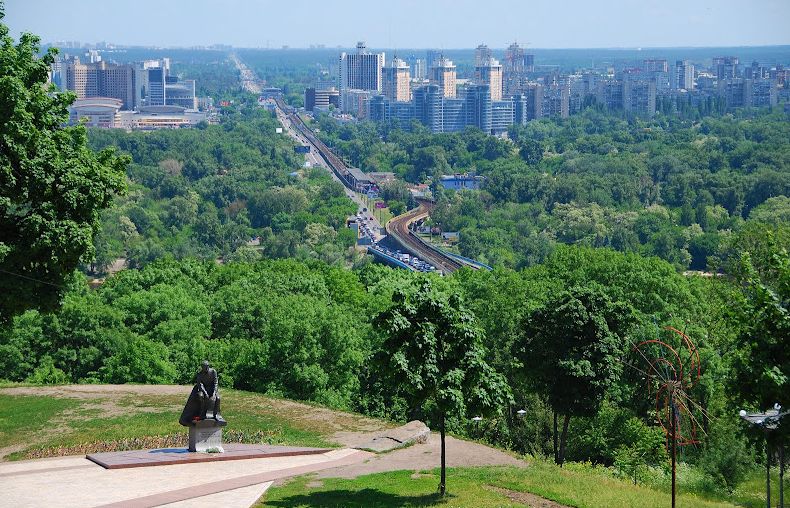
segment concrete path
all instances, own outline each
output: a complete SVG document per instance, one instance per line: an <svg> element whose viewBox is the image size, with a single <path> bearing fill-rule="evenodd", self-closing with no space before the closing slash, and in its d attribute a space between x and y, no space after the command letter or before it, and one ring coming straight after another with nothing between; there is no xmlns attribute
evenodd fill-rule
<svg viewBox="0 0 790 508"><path fill-rule="evenodd" d="M108 470L82 457L68 457L4 463L0 464L0 482L3 486L3 505L18 507L58 506L62 508L71 507L113 507L136 508L159 506L184 507L206 502L213 506L247 508L257 501L273 481L289 477L352 464L371 458L371 453L348 449L338 449L321 454L203 463L197 463L126 469Z"/></svg>

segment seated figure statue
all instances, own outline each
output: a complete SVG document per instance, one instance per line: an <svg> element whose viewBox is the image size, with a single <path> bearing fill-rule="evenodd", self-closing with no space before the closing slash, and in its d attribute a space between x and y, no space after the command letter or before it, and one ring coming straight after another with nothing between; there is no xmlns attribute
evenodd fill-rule
<svg viewBox="0 0 790 508"><path fill-rule="evenodd" d="M196 421L205 420L209 418L213 419L219 422L225 422L220 413L220 398L218 388L218 376L216 370L211 368L208 361L203 361L201 369L196 376L196 382L188 399L179 421L180 425L187 426L191 425Z"/></svg>

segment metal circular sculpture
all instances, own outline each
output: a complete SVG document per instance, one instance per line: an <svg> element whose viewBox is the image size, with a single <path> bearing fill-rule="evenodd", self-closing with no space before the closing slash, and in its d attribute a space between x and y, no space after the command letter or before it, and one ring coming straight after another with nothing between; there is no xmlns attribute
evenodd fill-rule
<svg viewBox="0 0 790 508"><path fill-rule="evenodd" d="M680 337L680 347L675 347L662 340L655 339L643 341L636 345L637 350L648 365L647 374L648 391L655 396L655 407L657 418L668 437L672 438L673 424L674 420L674 441L680 446L700 443L697 437L699 425L694 415L695 409L689 394L694 386L699 383L701 372L699 352L689 336L676 328L666 327L665 329Z"/></svg>
<svg viewBox="0 0 790 508"><path fill-rule="evenodd" d="M656 416L667 437L672 459L672 506L675 507L675 483L676 447L700 443L696 436L700 426L694 414L697 410L704 415L704 411L700 405L693 401L690 395L692 388L699 383L701 373L700 356L697 348L689 336L683 332L673 327L664 327L679 338L679 346L673 346L663 340L653 339L643 341L633 346L648 366L645 375L650 395L654 393Z"/></svg>

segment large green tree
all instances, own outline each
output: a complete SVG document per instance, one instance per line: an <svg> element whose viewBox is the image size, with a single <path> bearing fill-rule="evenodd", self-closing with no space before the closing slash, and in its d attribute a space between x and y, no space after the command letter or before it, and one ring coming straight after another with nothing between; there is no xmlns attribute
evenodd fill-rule
<svg viewBox="0 0 790 508"><path fill-rule="evenodd" d="M441 440L441 478L439 486L440 494L445 495L446 475L445 433L447 417L467 417L469 412L485 411L503 407L509 399L509 390L503 376L493 370L486 361L486 351L484 347L484 333L477 323L475 316L465 307L458 293L442 291L429 278L420 278L416 284L396 290L393 296L393 306L376 317L376 325L385 337L374 362L382 376L414 406L431 406L438 422Z"/></svg>
<svg viewBox="0 0 790 508"><path fill-rule="evenodd" d="M523 333L514 345L515 355L523 365L525 377L544 393L555 414L555 461L562 466L564 460L569 424L571 416L595 416L609 388L618 380L621 366L619 361L623 351L624 334L632 319L632 312L629 306L611 300L599 285L591 283L585 286L576 286L549 300L546 304L529 315L524 324ZM557 413L564 416L562 431L557 448Z"/></svg>
<svg viewBox="0 0 790 508"><path fill-rule="evenodd" d="M68 119L68 106L75 99L73 94L56 92L52 86L47 86L47 74L56 53L52 48L39 57L39 38L25 32L16 45L6 25L0 23L0 275L0 322L28 308L50 308L60 301L65 281L80 263L89 263L94 255L93 240L99 226L99 212L110 204L113 195L124 191L126 158L117 156L109 149L96 154L87 147L86 130L82 127L63 127ZM5 15L0 4L0 20Z"/></svg>
<svg viewBox="0 0 790 508"><path fill-rule="evenodd" d="M790 260L787 249L768 241L774 245L767 247L773 252L762 260L755 260L749 252L742 254L740 273L738 277L745 295L743 314L744 327L738 339L738 350L735 363L735 374L733 386L741 401L756 409L764 410L779 402L786 406L790 405L788 398L790 391Z"/></svg>

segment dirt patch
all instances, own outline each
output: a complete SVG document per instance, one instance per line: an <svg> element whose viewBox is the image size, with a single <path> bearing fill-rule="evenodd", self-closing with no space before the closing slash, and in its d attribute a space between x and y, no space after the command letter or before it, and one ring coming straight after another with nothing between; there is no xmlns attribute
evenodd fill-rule
<svg viewBox="0 0 790 508"><path fill-rule="evenodd" d="M438 434L432 433L425 444L417 444L375 456L364 462L322 471L317 474L317 478L354 478L358 476L375 473L402 470L418 471L440 467L440 438ZM447 467L506 465L521 467L527 467L527 462L505 452L481 444L450 437L446 437Z"/></svg>
<svg viewBox="0 0 790 508"><path fill-rule="evenodd" d="M569 508L568 506L559 504L555 502L530 493L514 491L499 487L487 485L485 488L499 493L504 495L511 501L523 504L532 508Z"/></svg>
<svg viewBox="0 0 790 508"><path fill-rule="evenodd" d="M64 385L59 386L13 387L0 389L0 394L11 395L44 396L48 396L65 398L90 399L116 397L120 394L141 395L180 395L189 396L189 391L188 387L176 385Z"/></svg>

